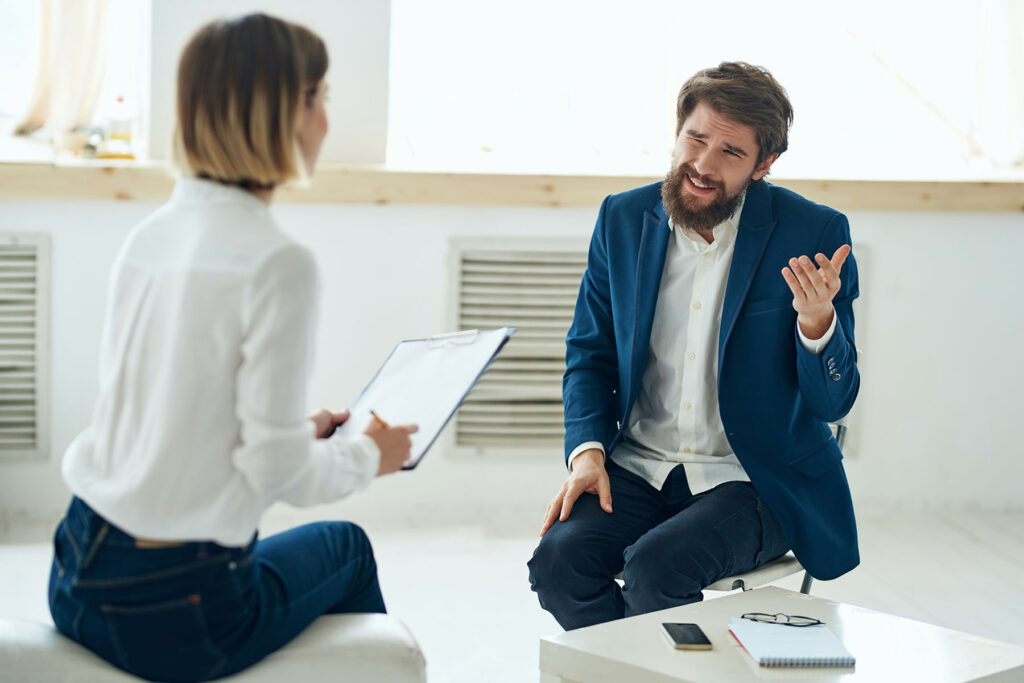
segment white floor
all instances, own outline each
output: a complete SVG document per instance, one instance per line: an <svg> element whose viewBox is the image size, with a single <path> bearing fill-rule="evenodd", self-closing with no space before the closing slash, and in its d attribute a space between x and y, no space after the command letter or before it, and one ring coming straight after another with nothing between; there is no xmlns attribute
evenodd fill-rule
<svg viewBox="0 0 1024 683"><path fill-rule="evenodd" d="M525 564L537 539L523 536L501 537L475 527L447 528L399 532L370 530L380 565L380 578L390 612L404 619L416 636L426 656L430 681L449 683L476 681L515 682L537 680L538 638L560 630L552 618L541 610L529 588ZM860 605L1024 646L1024 511L862 516L860 520L862 563L855 571L833 582L816 582L811 592L818 596ZM49 621L44 596L50 552L45 544L0 544L0 615ZM778 585L797 590L800 578L792 576Z"/></svg>

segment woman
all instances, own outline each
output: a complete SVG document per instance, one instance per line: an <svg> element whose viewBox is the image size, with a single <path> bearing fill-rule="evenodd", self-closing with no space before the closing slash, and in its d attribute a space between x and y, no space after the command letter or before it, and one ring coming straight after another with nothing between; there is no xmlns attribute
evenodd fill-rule
<svg viewBox="0 0 1024 683"><path fill-rule="evenodd" d="M256 13L203 27L184 49L179 66L175 161L183 173L169 202L132 231L114 264L100 359L100 391L92 424L72 443L64 457L63 476L74 496L56 535L49 593L51 612L58 629L122 669L150 679L172 681L206 680L237 672L282 646L324 612L385 612L371 546L361 529L349 523L316 523L256 541L259 515L276 500L303 506L335 500L400 467L408 455L414 426L387 427L376 423L354 441L330 436L348 414L321 411L307 420L303 408L314 334L318 280L313 255L280 232L267 207L279 183L311 173L328 127L324 106L327 55L323 42L308 29Z"/></svg>

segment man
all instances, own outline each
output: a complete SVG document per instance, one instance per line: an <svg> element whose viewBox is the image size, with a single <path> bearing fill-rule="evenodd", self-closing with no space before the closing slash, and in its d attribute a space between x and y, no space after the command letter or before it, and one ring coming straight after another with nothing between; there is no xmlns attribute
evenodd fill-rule
<svg viewBox="0 0 1024 683"><path fill-rule="evenodd" d="M842 214L763 181L773 163L785 149L793 111L784 90L766 70L743 63L724 63L693 76L679 92L673 165L665 181L607 197L600 210L567 344L564 396L568 477L547 509L537 550L529 563L531 583L542 604L566 630L700 600L702 589L722 577L750 570L792 549L813 577L832 580L859 563L854 512L840 452L827 424L847 414L859 389L851 304L858 294L856 265L850 254L848 221ZM623 588L612 579L621 570Z"/></svg>

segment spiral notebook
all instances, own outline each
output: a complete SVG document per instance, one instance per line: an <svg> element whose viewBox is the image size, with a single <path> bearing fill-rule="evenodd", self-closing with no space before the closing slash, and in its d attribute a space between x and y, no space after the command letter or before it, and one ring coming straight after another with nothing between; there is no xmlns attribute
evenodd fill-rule
<svg viewBox="0 0 1024 683"><path fill-rule="evenodd" d="M730 632L753 659L762 667L854 667L855 659L835 634L823 624L805 627L794 627L735 618L730 625Z"/></svg>

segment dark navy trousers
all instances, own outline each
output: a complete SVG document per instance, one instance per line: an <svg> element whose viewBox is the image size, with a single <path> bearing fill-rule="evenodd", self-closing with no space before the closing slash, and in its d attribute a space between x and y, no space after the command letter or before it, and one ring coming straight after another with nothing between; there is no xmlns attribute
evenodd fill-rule
<svg viewBox="0 0 1024 683"><path fill-rule="evenodd" d="M778 522L749 482L727 482L701 494L691 495L683 466L674 468L660 491L641 478L607 459L606 466L610 479L613 513L602 511L596 495L585 493L576 502L566 522L556 521L544 536L528 564L531 584L542 606L567 630L699 601L705 587L726 576L750 570L787 552L788 546ZM621 571L624 583L622 587L612 578Z"/></svg>
<svg viewBox="0 0 1024 683"><path fill-rule="evenodd" d="M284 645L323 613L384 612L373 553L366 535L358 526L345 522L324 522L305 525L240 547L226 547L210 542L190 542L167 548L137 548L133 537L103 519L78 498L74 498L57 530L49 588L50 610L58 630L122 669L147 679L161 681L196 681L222 677L244 669Z"/></svg>

